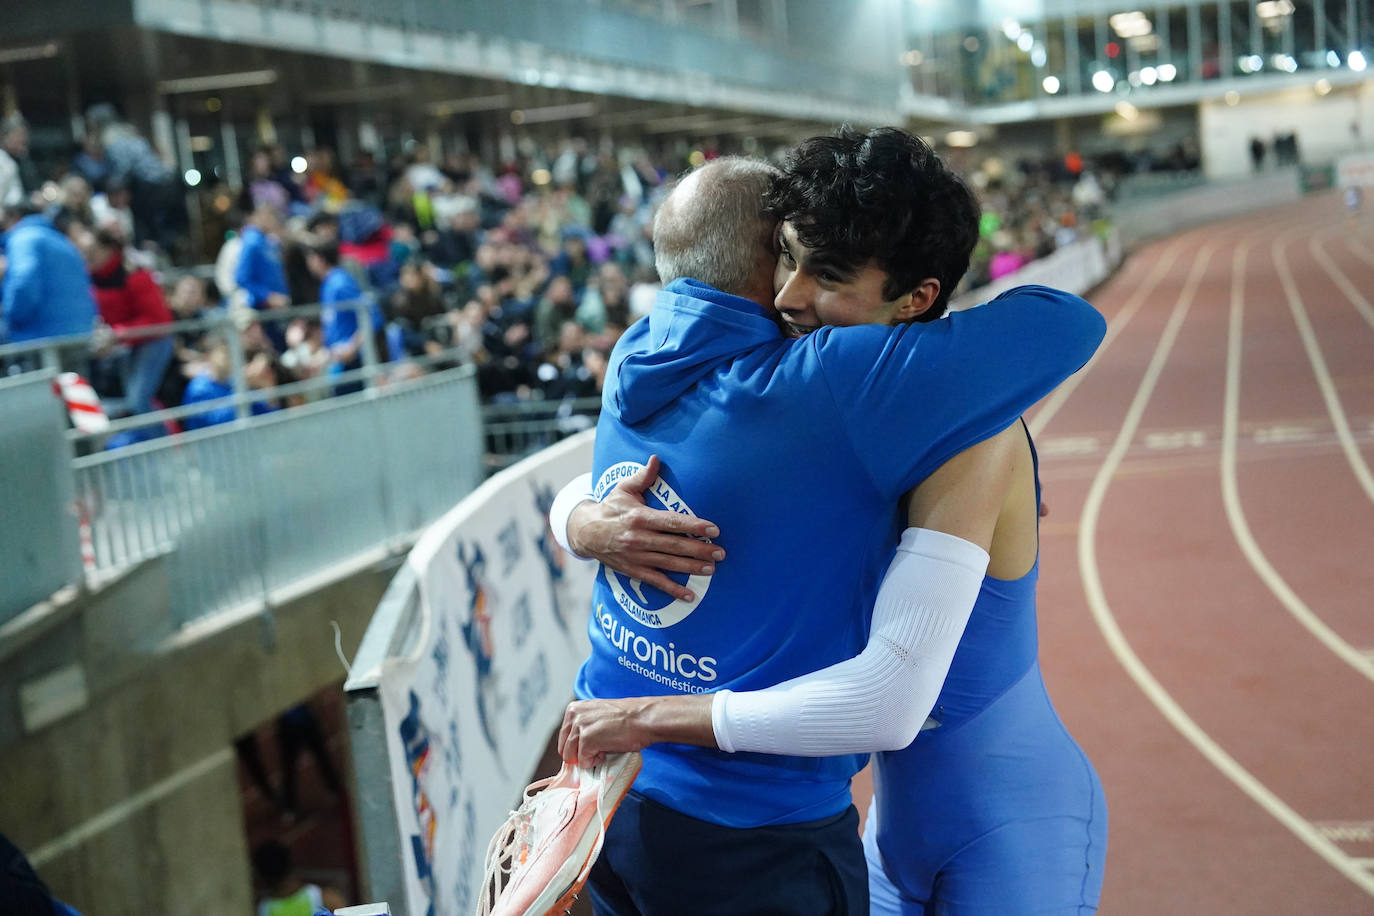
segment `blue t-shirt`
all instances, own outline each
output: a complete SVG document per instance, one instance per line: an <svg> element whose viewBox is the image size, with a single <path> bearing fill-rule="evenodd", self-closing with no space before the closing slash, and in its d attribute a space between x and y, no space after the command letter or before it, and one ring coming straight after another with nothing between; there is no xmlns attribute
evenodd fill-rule
<svg viewBox="0 0 1374 916"><path fill-rule="evenodd" d="M342 266L334 266L321 281L320 300L322 304L321 317L324 345L330 347L349 342L357 331L359 326L358 313L355 308L335 307L342 303L353 303L363 299L364 294L351 274ZM369 313L375 329L381 328L383 320L380 310L374 301L369 303Z"/></svg>
<svg viewBox="0 0 1374 916"><path fill-rule="evenodd" d="M280 243L251 224L243 230L239 258L235 271L235 283L247 292L251 306L258 309L266 308L268 297L274 293L286 295L290 292L280 253Z"/></svg>
<svg viewBox="0 0 1374 916"><path fill-rule="evenodd" d="M649 497L650 505L708 518L720 526L728 558L712 577L689 580L697 601L687 604L604 568L596 580L589 631L593 651L579 673L575 691L583 698L758 689L855 656L866 643L874 597L904 521L896 511L901 497L950 457L1012 424L1018 416L1086 362L1104 336L1101 314L1076 296L1040 287L1020 287L977 309L923 324L822 329L798 341L787 341L760 306L690 280L679 280L662 292L650 316L629 328L612 353L593 461L598 499L654 453L664 468ZM849 780L866 762L866 755L806 759L663 744L647 749L635 789L663 804L705 820L735 828L799 822L836 814L850 803Z"/></svg>

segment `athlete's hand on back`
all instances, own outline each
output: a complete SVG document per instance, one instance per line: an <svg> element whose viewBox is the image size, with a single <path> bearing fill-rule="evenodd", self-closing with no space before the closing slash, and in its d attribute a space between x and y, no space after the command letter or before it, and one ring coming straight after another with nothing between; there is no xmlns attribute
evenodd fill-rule
<svg viewBox="0 0 1374 916"><path fill-rule="evenodd" d="M578 555L597 560L616 571L655 587L681 600L694 600L692 592L668 577L667 572L711 575L714 571L714 563L724 559L724 549L699 539L719 536L719 529L710 521L669 511L651 509L645 504L644 493L658 476L661 465L657 456L651 456L641 471L623 480L599 503L592 501L583 502L570 514L568 526L569 542Z"/></svg>

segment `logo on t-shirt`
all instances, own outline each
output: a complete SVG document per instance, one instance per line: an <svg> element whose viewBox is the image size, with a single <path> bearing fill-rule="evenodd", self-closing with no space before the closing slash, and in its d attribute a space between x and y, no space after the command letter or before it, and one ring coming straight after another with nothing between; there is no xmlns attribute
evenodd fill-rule
<svg viewBox="0 0 1374 916"><path fill-rule="evenodd" d="M603 567L603 574L618 605L628 614L644 626L655 628L670 627L682 621L697 608L710 585L711 576L669 573L671 578L689 588L695 594L692 602L679 600L645 583ZM695 513L660 475L644 493L647 506L695 517ZM642 470L643 464L628 461L618 463L606 469L597 482L592 495L599 501L604 499L620 481Z"/></svg>

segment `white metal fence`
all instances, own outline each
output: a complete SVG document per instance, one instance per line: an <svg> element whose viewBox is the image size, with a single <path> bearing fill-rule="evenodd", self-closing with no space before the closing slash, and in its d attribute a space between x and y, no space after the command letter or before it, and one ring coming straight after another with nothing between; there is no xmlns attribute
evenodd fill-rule
<svg viewBox="0 0 1374 916"><path fill-rule="evenodd" d="M473 489L483 477L481 421L473 370L461 367L397 386L345 396L274 415L78 458L74 462L78 507L91 550L87 573L98 579L143 560L166 554L171 588L169 630L241 603L265 599L271 592L385 544L408 546L411 537Z"/></svg>

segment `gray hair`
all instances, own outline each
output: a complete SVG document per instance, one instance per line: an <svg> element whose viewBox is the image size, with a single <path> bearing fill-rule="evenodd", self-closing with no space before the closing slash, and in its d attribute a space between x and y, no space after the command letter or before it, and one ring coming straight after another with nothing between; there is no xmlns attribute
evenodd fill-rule
<svg viewBox="0 0 1374 916"><path fill-rule="evenodd" d="M8 137L8 135L17 130L27 127L27 123L21 114L15 113L0 120L0 138Z"/></svg>
<svg viewBox="0 0 1374 916"><path fill-rule="evenodd" d="M747 288L756 271L771 222L763 208L763 198L779 171L764 161L739 157L723 157L707 164L683 178L659 210L654 223L655 266L663 284L688 276L725 292L738 293Z"/></svg>

